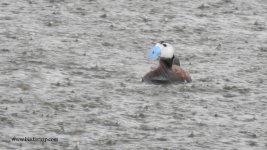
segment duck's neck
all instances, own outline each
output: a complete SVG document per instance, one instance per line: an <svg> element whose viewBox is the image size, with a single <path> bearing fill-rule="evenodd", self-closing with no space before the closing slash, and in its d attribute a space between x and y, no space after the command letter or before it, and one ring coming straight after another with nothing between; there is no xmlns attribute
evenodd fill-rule
<svg viewBox="0 0 267 150"><path fill-rule="evenodd" d="M160 65L165 67L168 68L172 68L172 67L174 56L171 58L160 58Z"/></svg>

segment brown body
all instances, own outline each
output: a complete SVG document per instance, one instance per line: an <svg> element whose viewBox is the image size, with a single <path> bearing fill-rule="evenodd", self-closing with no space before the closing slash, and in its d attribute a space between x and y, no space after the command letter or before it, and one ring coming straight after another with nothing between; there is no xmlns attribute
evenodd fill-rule
<svg viewBox="0 0 267 150"><path fill-rule="evenodd" d="M147 73L142 79L142 81L150 83L160 84L169 83L184 83L191 82L192 80L189 74L179 66L178 66L174 64L173 63L174 58L170 59L160 59L160 62L159 67Z"/></svg>

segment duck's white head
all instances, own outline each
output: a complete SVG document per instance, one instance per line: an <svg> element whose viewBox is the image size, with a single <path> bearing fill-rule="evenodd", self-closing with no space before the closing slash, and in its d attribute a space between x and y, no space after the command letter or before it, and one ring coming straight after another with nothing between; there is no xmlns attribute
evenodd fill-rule
<svg viewBox="0 0 267 150"><path fill-rule="evenodd" d="M152 58L158 58L158 57L162 58L169 59L173 58L174 54L174 49L172 45L164 42L159 42L161 43L157 43L154 47L151 48L152 52L151 53L147 55L147 57Z"/></svg>

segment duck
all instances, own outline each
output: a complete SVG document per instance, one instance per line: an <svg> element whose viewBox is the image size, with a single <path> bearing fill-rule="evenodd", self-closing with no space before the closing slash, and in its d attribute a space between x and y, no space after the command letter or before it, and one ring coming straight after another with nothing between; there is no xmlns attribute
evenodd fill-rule
<svg viewBox="0 0 267 150"><path fill-rule="evenodd" d="M180 61L179 58L174 55L174 47L170 44L163 41L161 41L151 48L152 52L147 55L148 58L152 59L156 58L159 59L159 66L145 74L142 78L142 82L157 84L182 83L187 83L192 82L191 76L190 76L188 72L183 69L180 65Z"/></svg>

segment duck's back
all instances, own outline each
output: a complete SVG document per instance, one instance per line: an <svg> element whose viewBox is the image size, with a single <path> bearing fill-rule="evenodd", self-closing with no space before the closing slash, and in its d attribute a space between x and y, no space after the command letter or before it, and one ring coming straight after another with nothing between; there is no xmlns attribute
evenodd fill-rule
<svg viewBox="0 0 267 150"><path fill-rule="evenodd" d="M150 83L160 84L169 83L180 82L178 83L190 82L192 81L191 78L187 72L180 67L176 65L174 65L170 68L167 68L163 66L159 66L159 67L147 73L142 79L142 81Z"/></svg>
<svg viewBox="0 0 267 150"><path fill-rule="evenodd" d="M182 68L180 66L174 65L173 64L172 69L171 73L172 71L173 80L177 81L186 82L191 82L192 80L188 72L187 72Z"/></svg>

